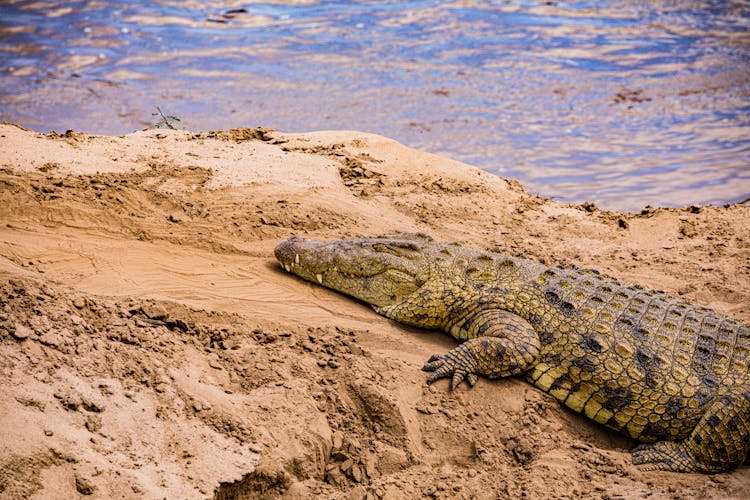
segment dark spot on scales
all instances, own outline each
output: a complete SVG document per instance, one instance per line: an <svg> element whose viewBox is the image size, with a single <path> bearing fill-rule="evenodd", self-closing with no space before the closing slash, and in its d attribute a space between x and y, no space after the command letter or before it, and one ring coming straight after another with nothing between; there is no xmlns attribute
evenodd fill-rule
<svg viewBox="0 0 750 500"><path fill-rule="evenodd" d="M651 334L651 332L647 329L640 326L635 326L632 331L635 338L639 340L643 341L649 338Z"/></svg>
<svg viewBox="0 0 750 500"><path fill-rule="evenodd" d="M462 317L470 312L470 310L463 301L462 301L455 303L452 307L452 311L455 316Z"/></svg>
<svg viewBox="0 0 750 500"><path fill-rule="evenodd" d="M662 360L656 357L650 352L641 348L637 348L635 354L635 359L639 369L644 375L646 385L652 388L656 387L658 384L660 364L662 364Z"/></svg>
<svg viewBox="0 0 750 500"><path fill-rule="evenodd" d="M632 394L629 388L620 386L614 387L605 386L603 390L605 394L605 400L602 404L603 407L611 411L618 411L630 405L633 401Z"/></svg>
<svg viewBox="0 0 750 500"><path fill-rule="evenodd" d="M739 428L736 420L737 419L731 418L726 420L724 424L728 430L732 433L738 432Z"/></svg>
<svg viewBox="0 0 750 500"><path fill-rule="evenodd" d="M544 362L549 365L555 366L559 366L562 362L562 356L558 353L554 353L548 355L544 357Z"/></svg>
<svg viewBox="0 0 750 500"><path fill-rule="evenodd" d="M541 344L544 345L548 345L554 342L555 338L553 334L547 330L546 329L542 329L537 331L538 336Z"/></svg>
<svg viewBox="0 0 750 500"><path fill-rule="evenodd" d="M681 397L674 396L670 397L665 406L665 416L670 418L670 420L676 418L678 412L684 408L683 403Z"/></svg>
<svg viewBox="0 0 750 500"><path fill-rule="evenodd" d="M587 358L577 358L571 362L572 366L576 366L580 369L582 373L595 373L597 365L591 360Z"/></svg>
<svg viewBox="0 0 750 500"><path fill-rule="evenodd" d="M645 437L655 438L657 440L662 440L668 436L667 427L663 423L659 422L649 422L644 428L640 435L640 436Z"/></svg>
<svg viewBox="0 0 750 500"><path fill-rule="evenodd" d="M734 399L731 395L727 394L721 396L719 400L722 404L726 405L730 405L734 403ZM744 392L743 396L750 402L750 394Z"/></svg>
<svg viewBox="0 0 750 500"><path fill-rule="evenodd" d="M566 314L571 312L574 310L574 306L569 302L561 300L558 294L552 289L548 288L545 292L545 298L550 304L555 306L561 311Z"/></svg>
<svg viewBox="0 0 750 500"><path fill-rule="evenodd" d="M554 290L548 289L547 289L544 294L545 298L549 303L553 305L557 305L559 303L560 299L556 292Z"/></svg>
<svg viewBox="0 0 750 500"><path fill-rule="evenodd" d="M715 345L708 346L704 343L702 343L700 337L696 343L692 356L691 367L695 370L704 373L709 372L712 367L712 354L715 353Z"/></svg>
<svg viewBox="0 0 750 500"><path fill-rule="evenodd" d="M562 312L567 314L572 312L576 309L572 303L565 301L561 301L558 306L559 308Z"/></svg>
<svg viewBox="0 0 750 500"><path fill-rule="evenodd" d="M648 365L656 364L656 361L652 353L651 353L646 350L641 348L637 348L635 354L635 358L638 363L643 367L650 366Z"/></svg>
<svg viewBox="0 0 750 500"><path fill-rule="evenodd" d="M704 389L701 389L697 391L695 398L699 406L703 406L709 403L713 399L714 395L710 392Z"/></svg>
<svg viewBox="0 0 750 500"><path fill-rule="evenodd" d="M616 430L619 430L623 428L625 424L620 422L616 419L614 415L612 415L605 424L607 426Z"/></svg>
<svg viewBox="0 0 750 500"><path fill-rule="evenodd" d="M597 353L601 353L603 351L604 347L597 339L592 336L588 335L583 335L582 338L583 346L587 349Z"/></svg>
<svg viewBox="0 0 750 500"><path fill-rule="evenodd" d="M616 324L623 325L629 327L633 326L636 319L631 316L627 315L622 315L616 320Z"/></svg>
<svg viewBox="0 0 750 500"><path fill-rule="evenodd" d="M709 388L713 389L719 385L719 382L713 374L706 374L701 377L701 380L702 384Z"/></svg>
<svg viewBox="0 0 750 500"><path fill-rule="evenodd" d="M463 329L470 332L474 324L478 318L477 315L470 315L464 322L462 326Z"/></svg>
<svg viewBox="0 0 750 500"><path fill-rule="evenodd" d="M501 359L505 357L507 349L503 345L498 343L495 347L495 355L497 359ZM490 349L490 343L485 341L486 345L483 342L483 347L488 353Z"/></svg>
<svg viewBox="0 0 750 500"><path fill-rule="evenodd" d="M539 325L542 323L542 319L540 315L536 313L533 312L529 314L528 318L528 322L532 325L537 326L535 325Z"/></svg>
<svg viewBox="0 0 750 500"><path fill-rule="evenodd" d="M576 392L580 387L580 385L574 383L567 373L561 374L561 376L554 380L550 386L549 391L552 391L558 389L563 389L570 392Z"/></svg>

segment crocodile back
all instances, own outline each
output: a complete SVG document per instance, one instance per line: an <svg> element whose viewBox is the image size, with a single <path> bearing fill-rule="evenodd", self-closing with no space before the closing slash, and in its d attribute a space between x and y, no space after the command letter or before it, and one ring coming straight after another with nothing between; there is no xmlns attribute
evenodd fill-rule
<svg viewBox="0 0 750 500"><path fill-rule="evenodd" d="M572 268L547 268L521 287L526 295L534 295L536 308L515 304L515 312L528 320L539 334L542 344L539 362L526 374L529 380L571 408L599 422L642 441L662 439L680 439L689 433L701 416L706 406L733 387L750 383L750 327L743 323L723 316L710 309L694 305L682 299L635 285L627 285L595 271Z"/></svg>

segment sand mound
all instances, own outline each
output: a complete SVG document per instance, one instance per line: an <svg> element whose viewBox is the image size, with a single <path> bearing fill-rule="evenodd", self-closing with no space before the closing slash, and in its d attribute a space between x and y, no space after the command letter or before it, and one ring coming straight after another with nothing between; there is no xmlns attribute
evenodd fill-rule
<svg viewBox="0 0 750 500"><path fill-rule="evenodd" d="M151 130L117 138L74 133L41 135L12 125L1 125L0 138L0 362L3 372L0 418L0 494L6 497L244 498L271 497L379 498L660 497L742 497L750 487L747 467L716 476L640 472L630 464L628 450L633 443L570 412L533 387L516 380L480 381L475 388L449 392L445 380L427 388L421 367L427 357L456 345L448 336L404 327L378 316L365 305L286 275L275 263L272 250L280 240L294 233L325 239L419 230L441 239L459 240L552 264L575 263L689 298L734 317L750 319L750 208L745 206L645 209L640 215L604 212L591 205L569 206L528 194L518 185L459 163L407 148L383 137L355 132L283 134L257 128L205 133Z"/></svg>

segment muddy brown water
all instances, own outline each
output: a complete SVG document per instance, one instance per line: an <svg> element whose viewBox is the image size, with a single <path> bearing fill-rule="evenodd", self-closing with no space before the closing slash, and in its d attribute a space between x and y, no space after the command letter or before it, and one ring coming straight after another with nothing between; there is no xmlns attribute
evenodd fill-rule
<svg viewBox="0 0 750 500"><path fill-rule="evenodd" d="M331 2L302 1L238 2L234 1L178 2L78 2L12 1L0 3L0 118L42 131L71 129L117 135L156 124L154 105L182 120L175 125L196 131L262 125L292 132L320 129L355 129L385 134L413 147L443 154L520 181L532 192L571 202L591 201L604 208L638 211L646 204L665 206L737 202L750 198L750 3L743 1L617 1L581 2L489 1Z"/></svg>

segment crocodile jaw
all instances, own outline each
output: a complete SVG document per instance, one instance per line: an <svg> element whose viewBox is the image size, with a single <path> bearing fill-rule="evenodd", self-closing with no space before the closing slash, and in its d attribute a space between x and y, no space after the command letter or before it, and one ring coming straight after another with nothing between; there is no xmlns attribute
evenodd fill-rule
<svg viewBox="0 0 750 500"><path fill-rule="evenodd" d="M285 270L307 280L355 297L377 307L389 306L401 302L419 288L424 281L420 264L421 258L417 246L409 242L401 242L401 247L395 246L392 238L385 239L373 238L354 240L342 240L323 242L296 236L292 236L280 243L275 250L275 256ZM399 251L409 256L397 255Z"/></svg>

